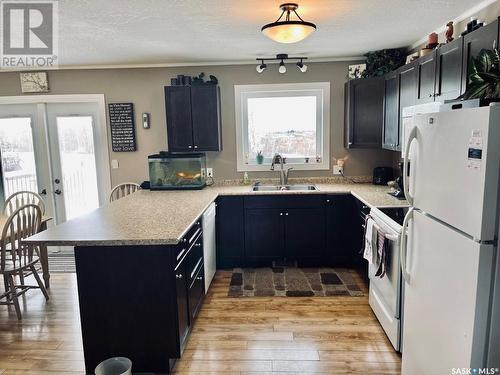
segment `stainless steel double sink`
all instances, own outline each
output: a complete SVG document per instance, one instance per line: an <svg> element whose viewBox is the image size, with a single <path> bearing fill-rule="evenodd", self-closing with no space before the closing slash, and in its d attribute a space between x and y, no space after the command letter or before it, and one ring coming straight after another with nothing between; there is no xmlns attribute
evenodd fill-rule
<svg viewBox="0 0 500 375"><path fill-rule="evenodd" d="M275 192L284 191L282 192L289 191L319 191L316 185L302 184L295 184L291 185L254 185L251 187L251 191L258 192L270 192L277 191Z"/></svg>

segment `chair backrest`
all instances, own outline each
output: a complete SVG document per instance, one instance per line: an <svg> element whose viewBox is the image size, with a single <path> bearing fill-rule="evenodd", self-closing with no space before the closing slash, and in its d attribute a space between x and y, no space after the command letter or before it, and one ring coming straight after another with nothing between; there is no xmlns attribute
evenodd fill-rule
<svg viewBox="0 0 500 375"><path fill-rule="evenodd" d="M42 215L46 214L45 213L45 204L42 197L38 194L34 192L28 191L20 191L13 194L6 199L4 206L3 211L6 216L10 216L16 209L22 206L30 204L34 204L39 206L41 210Z"/></svg>
<svg viewBox="0 0 500 375"><path fill-rule="evenodd" d="M21 259L30 260L33 256L33 246L22 243L22 240L34 235L39 232L42 219L42 212L39 205L33 204L27 204L16 209L7 219L2 230L0 242L0 270L4 270L9 255L15 266L21 265Z"/></svg>
<svg viewBox="0 0 500 375"><path fill-rule="evenodd" d="M110 202L120 199L137 191L141 189L139 184L131 182L126 182L128 183L123 183L118 185L113 188L110 194Z"/></svg>

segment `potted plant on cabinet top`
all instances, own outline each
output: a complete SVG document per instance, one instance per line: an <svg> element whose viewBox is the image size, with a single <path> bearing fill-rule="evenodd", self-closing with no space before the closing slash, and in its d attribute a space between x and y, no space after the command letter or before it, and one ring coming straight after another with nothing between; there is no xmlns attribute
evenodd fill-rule
<svg viewBox="0 0 500 375"><path fill-rule="evenodd" d="M479 99L481 107L487 105L491 102L500 101L500 54L497 49L491 50L482 49L477 57L471 57L471 61L468 67L468 74L467 89L457 100L464 100Z"/></svg>

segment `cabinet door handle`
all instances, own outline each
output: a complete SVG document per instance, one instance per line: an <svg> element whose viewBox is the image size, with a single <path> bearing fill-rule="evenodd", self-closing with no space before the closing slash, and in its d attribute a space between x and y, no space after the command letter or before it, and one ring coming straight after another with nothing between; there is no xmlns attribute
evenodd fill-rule
<svg viewBox="0 0 500 375"><path fill-rule="evenodd" d="M197 247L201 247L201 243L197 243L193 246Z"/></svg>
<svg viewBox="0 0 500 375"><path fill-rule="evenodd" d="M199 147L196 145L195 144L194 149L197 149Z"/></svg>
<svg viewBox="0 0 500 375"><path fill-rule="evenodd" d="M288 212L284 214L287 216L290 214Z"/></svg>
<svg viewBox="0 0 500 375"><path fill-rule="evenodd" d="M197 280L201 281L203 278L204 277L200 276L196 278Z"/></svg>
<svg viewBox="0 0 500 375"><path fill-rule="evenodd" d="M183 275L181 274L176 274L176 279L182 279L183 277Z"/></svg>
<svg viewBox="0 0 500 375"><path fill-rule="evenodd" d="M280 213L280 216L283 216L283 213Z"/></svg>
<svg viewBox="0 0 500 375"><path fill-rule="evenodd" d="M193 147L190 145L187 147L190 149Z"/></svg>
<svg viewBox="0 0 500 375"><path fill-rule="evenodd" d="M328 199L325 201L328 203L331 201Z"/></svg>

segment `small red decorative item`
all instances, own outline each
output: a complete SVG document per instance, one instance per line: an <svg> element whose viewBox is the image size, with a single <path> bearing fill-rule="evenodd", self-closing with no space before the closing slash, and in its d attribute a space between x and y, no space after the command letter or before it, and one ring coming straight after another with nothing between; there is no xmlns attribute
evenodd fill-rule
<svg viewBox="0 0 500 375"><path fill-rule="evenodd" d="M448 43L454 40L453 36L454 32L454 28L453 21L451 21L446 24L447 28L445 34L447 44Z"/></svg>

